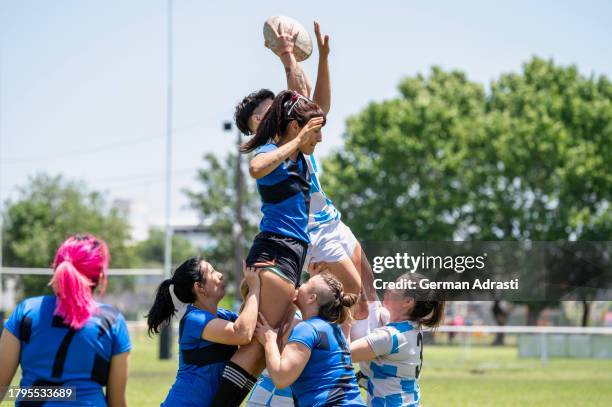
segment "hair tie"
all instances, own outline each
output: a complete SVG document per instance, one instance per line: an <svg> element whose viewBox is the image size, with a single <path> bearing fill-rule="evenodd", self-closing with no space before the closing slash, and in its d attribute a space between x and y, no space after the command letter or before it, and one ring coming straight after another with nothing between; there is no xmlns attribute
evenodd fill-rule
<svg viewBox="0 0 612 407"><path fill-rule="evenodd" d="M287 112L287 116L290 116L292 111L297 105L301 99L305 100L309 100L297 92L293 90L290 101L287 102L291 104L289 107Z"/></svg>

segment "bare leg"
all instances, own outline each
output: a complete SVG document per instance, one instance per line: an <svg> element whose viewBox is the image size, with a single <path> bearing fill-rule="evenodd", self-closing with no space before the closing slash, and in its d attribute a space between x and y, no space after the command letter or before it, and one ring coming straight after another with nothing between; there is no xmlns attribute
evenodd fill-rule
<svg viewBox="0 0 612 407"><path fill-rule="evenodd" d="M359 294L361 289L361 278L357 269L352 261L348 256L337 262L332 263L330 262L326 263L328 270L337 277L342 283L344 287L344 291L348 293Z"/></svg>
<svg viewBox="0 0 612 407"><path fill-rule="evenodd" d="M374 278L371 266L360 244L358 242L352 254L351 259L355 265L360 274L362 284L362 288L368 301L377 301L378 299L377 293L374 287Z"/></svg>
<svg viewBox="0 0 612 407"><path fill-rule="evenodd" d="M268 270L261 270L260 275L261 282L260 305L259 309L273 327L278 328L282 322L286 317L288 309L291 307L295 293L295 287L291 283L274 273ZM233 356L231 361L237 364L252 375L256 377L262 372L265 367L265 359L263 347L257 340L253 340L250 344L241 347Z"/></svg>

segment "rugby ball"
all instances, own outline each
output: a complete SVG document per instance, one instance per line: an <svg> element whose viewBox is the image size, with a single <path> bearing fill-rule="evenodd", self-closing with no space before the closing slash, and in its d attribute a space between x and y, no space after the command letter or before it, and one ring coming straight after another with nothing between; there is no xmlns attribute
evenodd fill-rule
<svg viewBox="0 0 612 407"><path fill-rule="evenodd" d="M266 20L264 24L263 33L265 41L265 46L273 51L277 44L279 26L283 33L286 33L293 29L294 36L297 32L297 37L293 51L297 62L306 60L312 53L313 45L310 35L303 25L293 18L285 16L274 16Z"/></svg>

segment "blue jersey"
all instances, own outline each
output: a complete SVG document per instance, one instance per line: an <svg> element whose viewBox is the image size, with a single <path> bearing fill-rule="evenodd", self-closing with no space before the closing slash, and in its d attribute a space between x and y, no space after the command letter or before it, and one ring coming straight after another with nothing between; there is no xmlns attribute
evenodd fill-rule
<svg viewBox="0 0 612 407"><path fill-rule="evenodd" d="M307 161L302 153L298 153L296 161L288 160L282 163L269 174L257 180L257 187L262 200L262 209L263 217L260 223L260 230L294 238L310 244L308 225L311 181ZM258 148L255 154L270 152L278 148L275 144L267 144Z"/></svg>
<svg viewBox="0 0 612 407"><path fill-rule="evenodd" d="M175 382L162 406L198 406L202 407L209 406L218 388L226 362L231 358L237 349L236 346L226 345L208 341L201 338L202 333L207 324L215 318L219 318L229 321L234 321L239 317L236 313L223 309L219 309L216 315L189 304L179 324L179 367Z"/></svg>
<svg viewBox="0 0 612 407"><path fill-rule="evenodd" d="M62 317L53 315L56 305L56 296L42 296L26 299L18 305L7 321L5 328L20 340L21 347L20 360L22 375L20 386L76 386L76 401L68 402L71 406L107 406L103 390L108 380L111 357L129 351L131 346L126 324L123 315L111 305L99 304L98 312L93 314L82 329L75 330L64 324ZM45 402L44 406L66 406L66 402Z"/></svg>
<svg viewBox="0 0 612 407"><path fill-rule="evenodd" d="M360 394L352 364L349 349L343 333L337 324L330 324L317 316L306 321L301 322L296 325L290 335L288 342L299 342L311 350L310 358L298 379L290 387L299 406L365 406Z"/></svg>

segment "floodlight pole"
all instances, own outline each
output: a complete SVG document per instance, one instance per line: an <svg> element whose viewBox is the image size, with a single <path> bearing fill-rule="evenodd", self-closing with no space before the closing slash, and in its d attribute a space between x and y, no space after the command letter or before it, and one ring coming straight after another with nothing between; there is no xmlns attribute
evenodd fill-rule
<svg viewBox="0 0 612 407"><path fill-rule="evenodd" d="M164 258L164 278L170 278L172 263L172 230L170 221L171 213L171 178L172 156L172 102L173 56L172 39L173 29L172 25L173 15L172 16L173 7L172 0L167 0L167 83L166 106L166 178L165 195L165 235ZM169 325L162 328L160 335L160 342L159 355L160 359L170 359L172 356L172 327L170 323Z"/></svg>

